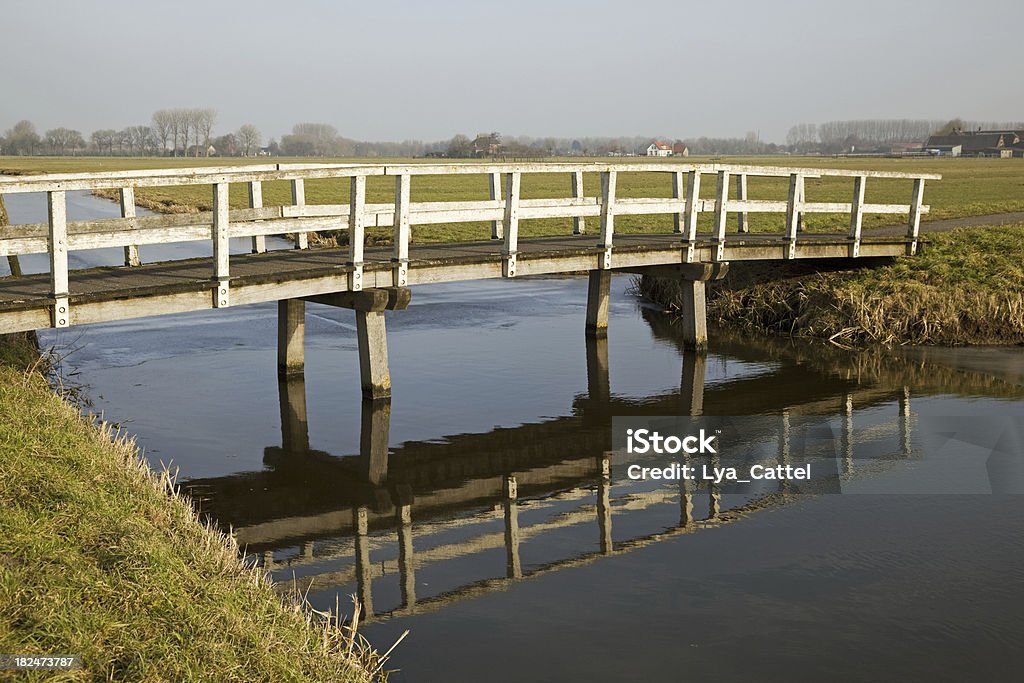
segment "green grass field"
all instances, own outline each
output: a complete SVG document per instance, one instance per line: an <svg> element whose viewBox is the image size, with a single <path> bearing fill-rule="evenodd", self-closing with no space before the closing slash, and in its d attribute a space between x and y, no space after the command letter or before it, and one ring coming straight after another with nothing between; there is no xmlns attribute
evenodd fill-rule
<svg viewBox="0 0 1024 683"><path fill-rule="evenodd" d="M881 170L943 174L943 180L926 182L925 203L932 207L924 221L1024 210L1024 159L910 159L803 157L777 156L713 159L728 163L776 166ZM256 163L309 163L315 161L350 163L413 163L413 160L353 159L243 159L0 157L0 172L21 173L77 172ZM412 201L480 200L488 198L486 175L416 176L412 182ZM212 204L212 189L207 186L142 188L136 193L140 203L167 211L178 207L208 210ZM621 197L671 197L671 181L668 173L620 173L617 194ZM488 238L489 224L480 223L421 226L414 229L414 241L429 242ZM523 198L549 198L570 196L569 174L525 174L522 180ZM912 180L870 179L866 187L867 203L910 203ZM852 179L807 179L806 201L850 202L852 195ZM336 204L349 202L348 182L340 180L313 180L305 182L307 204ZM672 216L619 216L616 221L617 232L659 232L671 230ZM783 178L750 178L749 198L785 200L789 182ZM571 218L522 221L522 236L570 234ZM367 183L367 202L393 202L395 184L392 178L370 177ZM810 231L846 229L847 215L813 214L805 217L805 227ZM264 185L265 206L290 204L290 188L287 182L271 182ZM784 219L781 214L750 216L753 231L781 231ZM640 161L651 164L652 171L673 160L578 158L574 162ZM865 227L892 224L901 220L898 215L865 215ZM241 209L247 205L247 189L240 185L231 187L231 206ZM584 177L585 194L596 197L599 190L599 177L591 172ZM705 175L700 196L712 198L716 189L713 175ZM373 229L370 236L386 238L390 229ZM708 229L712 216L701 215L701 229ZM710 158L690 157L687 162L712 162ZM730 217L730 230L736 230L736 218ZM597 218L592 218L590 230L597 230Z"/></svg>

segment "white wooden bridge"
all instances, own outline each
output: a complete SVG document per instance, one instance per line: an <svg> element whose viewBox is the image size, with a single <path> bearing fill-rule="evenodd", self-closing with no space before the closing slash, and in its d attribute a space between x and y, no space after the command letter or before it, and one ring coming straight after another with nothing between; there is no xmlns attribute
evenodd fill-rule
<svg viewBox="0 0 1024 683"><path fill-rule="evenodd" d="M404 308L409 303L409 285L467 280L590 271L587 334L605 334L611 272L624 270L683 279L687 345L699 350L707 347L703 283L724 274L730 262L903 256L917 253L925 181L939 175L875 171L763 167L716 164L579 163L391 165L260 165L54 175L0 177L0 195L37 192L48 196L48 221L42 224L10 226L0 233L0 255L48 254L50 273L0 279L0 333L76 325L274 301L279 301L279 365L283 374L302 371L305 301L351 308L356 310L364 397L376 399L391 395L383 311ZM139 217L134 209L136 188L201 185L212 187L213 211ZM414 177L482 174L488 178L489 197L474 201L411 201ZM68 222L66 208L67 191L117 190L121 200L121 218ZM441 244L411 244L412 225L490 222L490 232L478 241ZM140 264L139 247L186 241L212 241L213 258ZM616 191L620 173L669 174L672 197L619 197ZM866 182L877 177L913 179L913 190L907 204L874 204L865 202ZM68 251L105 247L124 248L125 267L68 271ZM347 204L306 205L304 181L324 178L347 179L351 187ZM805 178L847 178L851 183L851 202L807 202ZM536 199L521 196L522 177L531 174L567 175L567 197ZM662 233L617 233L616 217L672 215L673 228ZM799 232L802 214L847 213L850 229L831 234ZM571 217L572 231L560 236L520 239L520 221ZM747 188L751 177L788 178L787 200L749 198ZM865 235L862 228L864 214L903 214L907 230ZM394 201L380 204L367 203L366 182L370 176L394 176ZM293 201L287 206L263 207L263 182L290 181ZM307 249L309 232L347 231L348 245L340 248ZM749 214L775 213L786 218L779 233L749 232ZM294 234L296 250L266 252L266 235ZM368 227L391 227L391 246L367 245ZM230 185L247 185L249 209L230 209ZM252 238L252 254L229 256L230 238ZM600 173L600 190L591 196L583 192L584 173ZM700 198L704 176L715 176L715 198ZM710 230L698 232L698 215L712 215ZM600 218L596 234L588 234L586 218ZM730 213L738 216L736 231L726 231Z"/></svg>

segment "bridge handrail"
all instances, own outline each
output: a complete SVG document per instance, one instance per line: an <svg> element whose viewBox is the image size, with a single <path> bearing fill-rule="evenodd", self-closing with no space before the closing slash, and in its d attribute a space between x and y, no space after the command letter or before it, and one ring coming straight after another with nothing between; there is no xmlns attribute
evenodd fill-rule
<svg viewBox="0 0 1024 683"><path fill-rule="evenodd" d="M229 240L233 237L252 237L254 253L265 251L265 235L295 233L297 248L306 248L308 232L348 230L348 288L353 291L361 290L367 227L393 227L393 284L407 286L411 225L490 221L492 239L501 240L502 275L516 276L520 220L572 217L573 235L584 235L586 217L599 217L601 229L595 246L600 269L611 269L616 216L671 214L687 262L694 262L698 240L697 218L700 213L714 213L713 230L699 240L712 242L711 260L724 260L727 214L738 213L740 233L748 232L748 213L785 213L785 258L797 258L797 235L803 213L849 213L849 257L859 257L864 213L907 214L907 254L916 253L920 216L930 208L923 204L924 181L942 178L937 174L675 162L669 163L278 164L0 177L0 193L47 192L49 217L46 224L10 227L0 237L0 256L47 252L50 258L54 327L68 325L68 250L120 246L125 248L125 266L139 265L138 244L212 240L214 256L214 307L230 306ZM214 210L176 216L136 217L135 188L173 185L212 185ZM411 202L412 176L482 174L489 176L488 201ZM95 221L67 222L66 191L118 189L121 201L121 217ZM615 193L618 173L668 173L672 179L672 197L622 198ZM534 173L569 173L572 196L552 199L522 199L521 175ZM868 178L901 178L914 180L910 204L866 204L865 187ZM852 202L807 202L804 191L805 178L852 177L854 184ZM306 206L304 180L320 178L349 178L349 204ZM788 200L749 200L746 183L749 176L789 177ZM366 177L386 175L395 177L395 201L383 204L366 204ZM262 182L284 179L291 182L291 206L263 207ZM249 209L231 210L228 198L231 183L248 183ZM598 196L584 195L584 173L599 173L602 185ZM701 176L716 175L715 199L700 198ZM731 176L736 176L736 199L730 198Z"/></svg>

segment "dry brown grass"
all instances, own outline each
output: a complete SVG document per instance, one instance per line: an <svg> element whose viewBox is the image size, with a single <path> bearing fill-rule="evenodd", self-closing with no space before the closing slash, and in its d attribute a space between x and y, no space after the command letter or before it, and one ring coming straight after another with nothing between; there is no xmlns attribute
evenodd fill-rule
<svg viewBox="0 0 1024 683"><path fill-rule="evenodd" d="M890 265L869 269L811 273L747 284L725 284L709 288L708 317L719 322L768 333L824 339L845 347L878 344L1024 344L1024 224L995 228L970 228L931 236L918 257L898 260ZM678 301L679 288L676 282L644 278L640 284L641 294L671 307Z"/></svg>

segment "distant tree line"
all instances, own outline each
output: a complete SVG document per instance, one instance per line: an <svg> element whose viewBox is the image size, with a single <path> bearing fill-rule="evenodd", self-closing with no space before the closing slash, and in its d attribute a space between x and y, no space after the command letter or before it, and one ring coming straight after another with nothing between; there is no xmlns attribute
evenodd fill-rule
<svg viewBox="0 0 1024 683"><path fill-rule="evenodd" d="M905 143L925 143L930 135L947 134L955 129L965 130L1007 130L1024 128L1024 124L1018 123L966 121L957 118L950 121L915 119L870 119L866 120L830 121L821 124L803 123L792 126L787 133L786 144L789 151L796 153L819 153L830 154L854 151L886 151L894 145Z"/></svg>
<svg viewBox="0 0 1024 683"><path fill-rule="evenodd" d="M162 109L154 113L150 124L131 126L120 130L102 129L94 131L86 138L79 130L62 127L51 129L40 135L32 121L21 120L0 137L0 154L20 156L31 155L168 156L252 156L259 153L262 139L259 129L250 124L244 124L238 131L214 137L213 132L218 112L209 108L190 109Z"/></svg>

